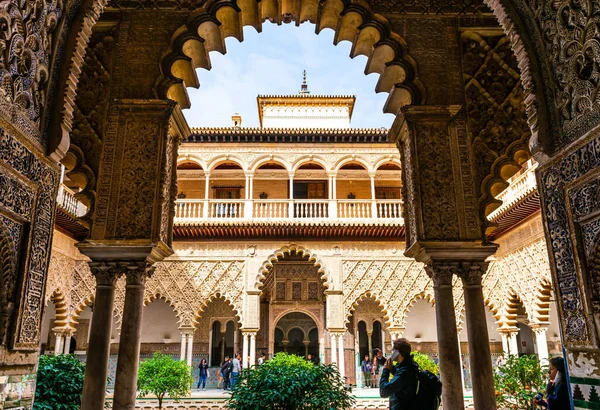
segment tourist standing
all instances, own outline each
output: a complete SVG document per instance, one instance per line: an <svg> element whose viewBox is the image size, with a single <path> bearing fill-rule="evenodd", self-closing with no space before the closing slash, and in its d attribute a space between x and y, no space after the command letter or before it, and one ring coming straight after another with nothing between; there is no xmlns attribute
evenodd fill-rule
<svg viewBox="0 0 600 410"><path fill-rule="evenodd" d="M241 373L241 355L238 353L236 353L234 358L232 362L231 385L231 387L235 386L236 383L240 373Z"/></svg>
<svg viewBox="0 0 600 410"><path fill-rule="evenodd" d="M372 365L373 369L373 373L372 386L375 387L379 387L379 376L383 368L386 363L386 359L383 354L382 350L377 347L374 351L374 357Z"/></svg>
<svg viewBox="0 0 600 410"><path fill-rule="evenodd" d="M263 352L262 351L258 360L258 364L259 366L263 364L265 360L265 353Z"/></svg>
<svg viewBox="0 0 600 410"><path fill-rule="evenodd" d="M361 364L361 372L363 373L363 377L365 385L365 387L370 388L372 387L372 379L373 375L372 374L373 366L368 354L366 354Z"/></svg>
<svg viewBox="0 0 600 410"><path fill-rule="evenodd" d="M223 390L228 390L230 386L230 378L232 370L232 364L229 357L230 356L226 356L224 361L221 367L221 371L223 379Z"/></svg>
<svg viewBox="0 0 600 410"><path fill-rule="evenodd" d="M423 410L415 408L413 403L416 396L418 384L418 366L413 360L411 354L411 346L406 339L399 339L394 342L392 357L387 360L381 372L381 378L379 386L381 398L389 397L389 410ZM390 381L390 374L394 368L393 377ZM393 362L396 362L395 369Z"/></svg>
<svg viewBox="0 0 600 410"><path fill-rule="evenodd" d="M542 400L541 395L536 396L533 403L549 410L570 410L571 408L569 394L570 394L565 377L565 366L563 357L554 357L549 360L549 369L548 371L550 380L547 385L546 392L546 401Z"/></svg>
<svg viewBox="0 0 600 410"><path fill-rule="evenodd" d="M205 390L207 378L209 377L208 365L206 359L203 358L200 363L198 367L199 367L199 378L197 388L199 390L201 383L203 392Z"/></svg>

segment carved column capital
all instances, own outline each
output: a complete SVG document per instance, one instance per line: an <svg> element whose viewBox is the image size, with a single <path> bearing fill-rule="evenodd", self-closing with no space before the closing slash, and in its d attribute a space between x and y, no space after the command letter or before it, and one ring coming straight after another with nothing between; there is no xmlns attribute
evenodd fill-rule
<svg viewBox="0 0 600 410"><path fill-rule="evenodd" d="M97 262L91 261L89 265L92 275L95 277L97 286L113 286L121 275L122 273L118 267L116 262L111 262L101 261Z"/></svg>
<svg viewBox="0 0 600 410"><path fill-rule="evenodd" d="M482 286L482 276L487 272L488 262L461 262L459 270L458 275L461 279L463 283L463 287Z"/></svg>
<svg viewBox="0 0 600 410"><path fill-rule="evenodd" d="M154 265L151 264L145 261L124 261L118 263L118 267L126 277L126 285L139 285L144 286L147 280L153 273L155 269Z"/></svg>
<svg viewBox="0 0 600 410"><path fill-rule="evenodd" d="M453 276L458 273L459 269L459 263L455 262L441 261L431 261L425 265L425 270L427 274L433 281L434 287L445 286L452 286Z"/></svg>

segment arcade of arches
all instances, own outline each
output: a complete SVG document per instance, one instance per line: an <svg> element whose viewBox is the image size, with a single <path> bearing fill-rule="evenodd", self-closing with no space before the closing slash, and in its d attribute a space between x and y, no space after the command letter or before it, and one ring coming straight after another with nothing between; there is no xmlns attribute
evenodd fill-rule
<svg viewBox="0 0 600 410"><path fill-rule="evenodd" d="M473 381L473 398L476 409L495 409L491 350L515 347L516 330L529 323L540 354L560 337L565 348L575 408L593 408L589 394L600 381L599 287L597 278L600 236L600 151L598 2L501 0L373 1L309 0L287 1L82 0L7 0L0 4L2 44L0 106L0 378L5 389L23 394L23 408L30 405L42 337L44 308L53 299L55 351L88 348L83 410L102 409L112 349L118 349L113 409L134 409L144 309L156 309L170 328L158 330L164 344L189 359L197 347L217 356L237 348L253 361L258 348L305 347L318 350L324 360L336 361L344 373L351 376L352 350L365 349L364 335L381 326L382 337L370 337L371 345L402 335L411 323L410 310L422 307L422 299L435 302L437 347L444 384L443 406L447 409L464 408L459 341L467 341ZM390 93L383 110L397 116L386 138L399 148L404 236L349 240L342 234L324 241L294 233L292 240L192 241L174 239L178 144L192 135L180 110L189 107L186 87L199 87L195 68L210 68L210 51L225 53L225 37L243 38L243 26L259 29L265 23L314 22L317 30L334 29L336 42L352 41L351 56L367 56L366 72L380 75L375 91ZM541 215L502 233L485 217L508 205L498 197L533 154L536 160L537 200ZM56 209L57 195L65 199L60 169L86 211L79 216ZM311 318L302 327L286 329L286 315L301 312ZM489 345L489 310L500 331L500 346ZM554 294L560 331L547 331ZM241 149L254 142L252 133L236 135ZM237 211L217 207L217 217L238 215ZM290 218L313 215L291 209ZM518 219L521 206L505 212ZM334 180L336 168L329 166L327 178ZM292 265L302 267L294 274L285 271ZM423 333L408 336L425 342ZM157 344L156 332L145 340Z"/></svg>

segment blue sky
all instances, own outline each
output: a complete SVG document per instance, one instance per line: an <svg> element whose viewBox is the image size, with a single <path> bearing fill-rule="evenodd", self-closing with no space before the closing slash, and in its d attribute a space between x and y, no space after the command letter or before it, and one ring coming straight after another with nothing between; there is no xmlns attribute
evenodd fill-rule
<svg viewBox="0 0 600 410"><path fill-rule="evenodd" d="M244 40L241 44L233 38L226 39L227 53L223 55L212 51L210 55L212 70L197 69L201 89L187 88L193 108L183 111L190 127L231 126L231 114L238 111L243 119L243 126L258 126L256 99L257 94L296 94L300 88L303 70L307 69L309 90L314 94L356 95L357 99L351 124L352 128L378 127L390 127L394 119L393 115L383 113L383 107L388 93L376 94L374 90L379 76L375 74L365 75L364 70L367 59L363 56L350 59L351 42L345 41L333 46L334 30L326 29L316 36L314 24L305 23L298 27L293 24L276 25L265 21L262 33L258 33L251 27L244 27Z"/></svg>

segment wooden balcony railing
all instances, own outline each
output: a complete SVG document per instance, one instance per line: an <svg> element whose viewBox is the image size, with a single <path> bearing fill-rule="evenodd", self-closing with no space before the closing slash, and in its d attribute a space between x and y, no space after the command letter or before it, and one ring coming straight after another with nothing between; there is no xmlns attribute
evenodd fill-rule
<svg viewBox="0 0 600 410"><path fill-rule="evenodd" d="M88 207L81 202L75 198L74 193L66 186L61 184L58 191L57 196L57 204L62 208L69 213L78 217L85 215L88 211Z"/></svg>
<svg viewBox="0 0 600 410"><path fill-rule="evenodd" d="M402 219L402 200L333 200L329 199L315 200L284 199L262 200L178 199L176 203L175 223L182 222L217 220L330 220L369 220Z"/></svg>
<svg viewBox="0 0 600 410"><path fill-rule="evenodd" d="M509 186L497 195L495 198L502 201L502 205L496 209L487 216L488 220L492 220L501 214L531 193L537 190L537 183L535 175L535 171L538 164L532 160L530 160L521 172L511 178Z"/></svg>

